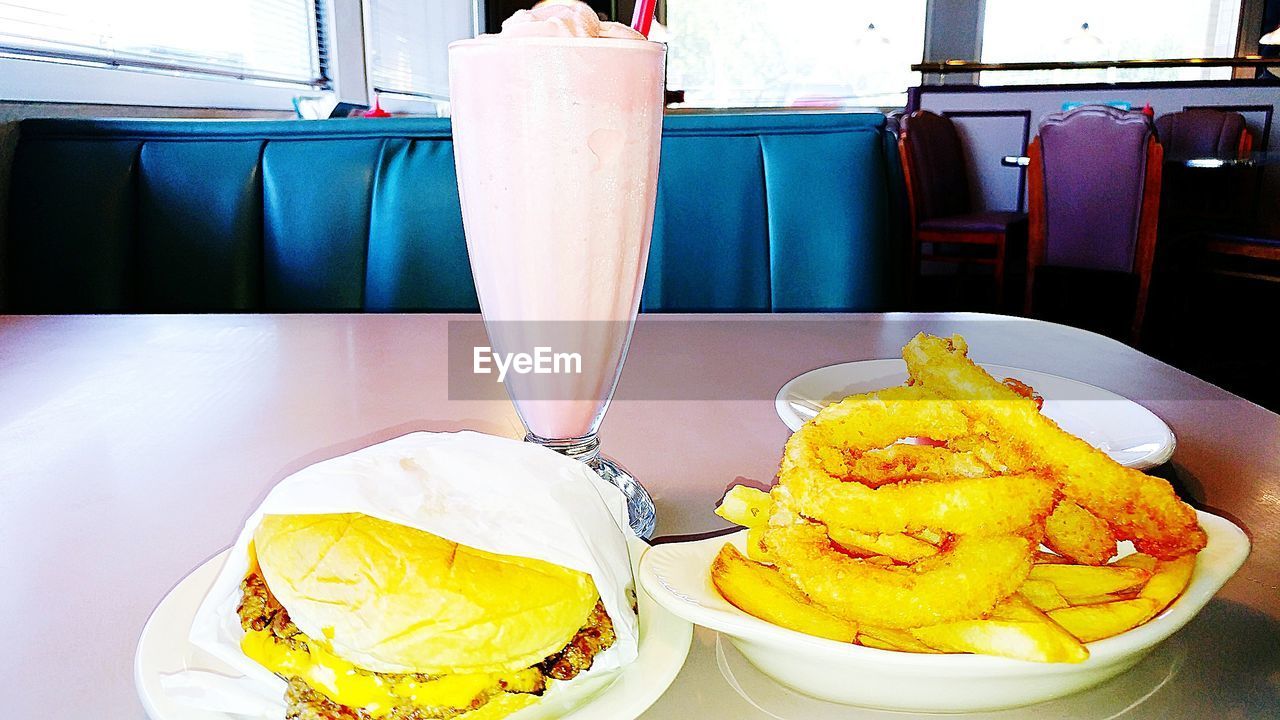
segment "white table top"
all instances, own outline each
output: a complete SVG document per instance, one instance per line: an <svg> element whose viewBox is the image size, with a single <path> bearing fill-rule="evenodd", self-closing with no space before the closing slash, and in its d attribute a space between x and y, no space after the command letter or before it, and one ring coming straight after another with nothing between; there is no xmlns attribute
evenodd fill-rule
<svg viewBox="0 0 1280 720"><path fill-rule="evenodd" d="M475 316L374 315L0 317L0 573L9 587L0 594L0 617L9 618L0 663L6 717L143 718L131 675L137 635L153 607L181 577L231 542L244 519L275 481L315 461L414 430L472 429L518 437L523 432L500 388L487 400L449 400L446 346L450 321L475 324ZM778 387L801 372L834 362L894 356L915 331L963 332L977 360L1052 372L1096 384L1141 402L1166 420L1178 436L1177 482L1197 505L1230 518L1248 530L1255 546L1250 560L1204 613L1134 671L1086 694L998 717L1254 718L1280 714L1280 417L1118 343L1061 326L985 315L649 316L638 327L619 391L602 429L603 448L647 484L659 508L658 536L706 532L725 526L711 511L724 488L740 478L769 481L788 433L771 401ZM698 630L685 671L645 718L874 717L883 713L830 706L786 692L746 667L728 645L718 663L715 633Z"/></svg>

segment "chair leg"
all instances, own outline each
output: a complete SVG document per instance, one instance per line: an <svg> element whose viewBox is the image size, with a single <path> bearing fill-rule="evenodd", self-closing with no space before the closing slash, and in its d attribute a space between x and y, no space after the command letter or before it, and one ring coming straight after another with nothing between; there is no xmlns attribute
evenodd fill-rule
<svg viewBox="0 0 1280 720"><path fill-rule="evenodd" d="M1147 273L1139 276L1139 286L1135 302L1134 314L1130 331L1130 345L1137 348L1141 340L1142 331L1150 284L1150 277Z"/></svg>
<svg viewBox="0 0 1280 720"><path fill-rule="evenodd" d="M1034 293L1035 271L1034 266L1028 263L1026 271L1026 276L1023 307L1023 315L1026 317L1033 317L1033 303Z"/></svg>
<svg viewBox="0 0 1280 720"><path fill-rule="evenodd" d="M911 243L907 282L907 301L909 310L919 310L919 291L921 267L921 250L919 240L913 237Z"/></svg>
<svg viewBox="0 0 1280 720"><path fill-rule="evenodd" d="M1007 237L1003 234L1001 234L995 244L995 252L994 279L996 303L996 307L997 311L1002 311L1005 306L1005 275L1006 255Z"/></svg>

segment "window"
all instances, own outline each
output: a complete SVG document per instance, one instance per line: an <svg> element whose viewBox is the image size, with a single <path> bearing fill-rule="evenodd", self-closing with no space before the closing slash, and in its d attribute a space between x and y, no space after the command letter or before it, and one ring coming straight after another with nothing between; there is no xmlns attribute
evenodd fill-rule
<svg viewBox="0 0 1280 720"><path fill-rule="evenodd" d="M215 4L197 0L0 0L0 54L53 61L200 73L204 75L277 82L316 87L324 85L324 68L314 0L219 0Z"/></svg>
<svg viewBox="0 0 1280 720"><path fill-rule="evenodd" d="M448 66L447 45L454 40L473 37L473 8L469 2L444 2L420 0L366 0L369 4L370 32L370 62L373 88L378 92L417 96L448 97Z"/></svg>
<svg viewBox="0 0 1280 720"><path fill-rule="evenodd" d="M919 84L919 75L908 68L922 58L925 21L925 0L787 0L667 0L668 88L685 91L685 105L704 107L800 106L810 105L901 106L907 87Z"/></svg>
<svg viewBox="0 0 1280 720"><path fill-rule="evenodd" d="M986 0L981 59L985 62L1060 61L1229 57L1234 56L1241 3L1237 0L1074 0L1068 3L1055 0ZM981 83L986 85L1230 79L1231 68L1188 68L1020 71L982 72Z"/></svg>

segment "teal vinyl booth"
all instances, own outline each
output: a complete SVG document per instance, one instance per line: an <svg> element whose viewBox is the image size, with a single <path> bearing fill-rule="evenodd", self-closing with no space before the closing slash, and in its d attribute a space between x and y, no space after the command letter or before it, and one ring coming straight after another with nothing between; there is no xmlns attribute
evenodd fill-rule
<svg viewBox="0 0 1280 720"><path fill-rule="evenodd" d="M478 309L462 230L448 119L282 121L24 120L12 168L7 253L5 313L152 312L472 311ZM890 198L897 157L879 114L670 115L665 122L656 220L642 305L645 311L853 311L885 309L895 303L897 243Z"/></svg>

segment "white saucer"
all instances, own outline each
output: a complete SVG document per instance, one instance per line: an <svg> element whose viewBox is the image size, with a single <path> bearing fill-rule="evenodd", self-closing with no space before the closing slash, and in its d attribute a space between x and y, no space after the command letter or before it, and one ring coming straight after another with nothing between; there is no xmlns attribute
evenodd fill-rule
<svg viewBox="0 0 1280 720"><path fill-rule="evenodd" d="M170 696L161 683L162 676L187 669L208 671L238 677L237 671L189 643L188 633L196 611L215 578L226 555L224 551L203 564L184 579L164 598L143 627L135 657L134 670L136 689L151 720L239 720L241 716L195 709ZM639 653L637 659L622 670L611 684L563 717L567 720L633 720L647 709L666 691L684 663L692 639L692 624L667 611L641 590L637 579L637 592L639 599ZM258 717L271 709L246 708L248 717ZM632 552L633 563L637 564L645 546Z"/></svg>
<svg viewBox="0 0 1280 720"><path fill-rule="evenodd" d="M1135 402L1114 393L1083 382L1032 370L992 364L979 364L997 379L1015 378L1033 387L1044 399L1042 412L1068 432L1085 440L1124 465L1139 469L1155 467L1169 460L1175 450L1175 437L1169 426L1153 413ZM908 377L904 360L884 359L837 364L809 371L791 380L780 389L775 400L776 410L785 424L794 431L827 405L849 396L905 383Z"/></svg>

